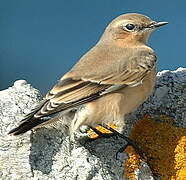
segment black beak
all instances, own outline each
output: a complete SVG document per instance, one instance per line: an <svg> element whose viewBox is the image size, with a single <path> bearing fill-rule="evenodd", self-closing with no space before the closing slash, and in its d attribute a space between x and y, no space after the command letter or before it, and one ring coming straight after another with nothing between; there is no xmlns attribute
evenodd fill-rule
<svg viewBox="0 0 186 180"><path fill-rule="evenodd" d="M152 23L149 27L150 28L157 28L164 25L168 24L168 22L156 22Z"/></svg>

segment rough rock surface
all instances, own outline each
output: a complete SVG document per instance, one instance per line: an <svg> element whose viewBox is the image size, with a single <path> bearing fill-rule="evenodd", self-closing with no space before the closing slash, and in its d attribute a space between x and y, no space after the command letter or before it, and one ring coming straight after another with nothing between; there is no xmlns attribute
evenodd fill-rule
<svg viewBox="0 0 186 180"><path fill-rule="evenodd" d="M19 80L14 83L14 86L0 92L0 179L44 179L81 180L118 180L123 179L123 175L124 171L123 164L127 158L127 154L122 153L117 161L115 155L117 151L125 142L121 139L117 137L113 137L106 139L102 138L91 142L84 138L82 138L74 144L70 144L69 137L64 134L60 127L47 129L48 128L41 128L34 132L28 132L21 136L16 137L7 135L7 132L18 124L22 117L30 111L32 105L41 99L39 91L33 88L23 80ZM186 69L180 68L175 71L163 71L158 73L156 88L152 96L133 113L127 117L127 127L125 133L127 136L135 121L145 113L151 114L154 116L161 114L166 114L173 117L177 126L186 127ZM153 179L152 174L148 166L142 163L141 167L136 172L136 178L144 180L147 179Z"/></svg>

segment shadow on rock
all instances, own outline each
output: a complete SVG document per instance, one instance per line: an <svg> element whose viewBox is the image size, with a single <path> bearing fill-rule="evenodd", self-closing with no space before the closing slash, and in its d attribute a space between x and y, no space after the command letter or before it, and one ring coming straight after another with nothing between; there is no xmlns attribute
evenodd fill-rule
<svg viewBox="0 0 186 180"><path fill-rule="evenodd" d="M119 149L124 146L126 142L122 139L116 136L112 136L108 138L100 138L93 140L87 139L87 138L80 142L90 153L98 158L102 163L103 167L104 166L103 170L104 169L108 171L110 175L113 175L113 177L122 177L123 175L123 170L124 172L123 166L124 154L121 155L123 156L118 156L116 159L116 155Z"/></svg>
<svg viewBox="0 0 186 180"><path fill-rule="evenodd" d="M36 132L31 134L31 144L32 142L29 159L32 171L35 170L41 171L41 172L45 174L49 174L52 170L53 160L53 158L60 149L62 145L63 137L64 137L62 131L54 129L49 129L41 128L43 129L38 129Z"/></svg>

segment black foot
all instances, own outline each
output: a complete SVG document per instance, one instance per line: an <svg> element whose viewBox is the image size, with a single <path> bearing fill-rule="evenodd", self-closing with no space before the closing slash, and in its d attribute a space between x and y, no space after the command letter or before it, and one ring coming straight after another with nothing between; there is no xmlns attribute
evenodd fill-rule
<svg viewBox="0 0 186 180"><path fill-rule="evenodd" d="M101 137L105 138L109 138L114 135L112 134L102 133L102 132L95 128L90 126L90 127L99 137L97 138Z"/></svg>
<svg viewBox="0 0 186 180"><path fill-rule="evenodd" d="M116 154L116 159L118 159L117 156L118 158L118 153L120 153L124 152L124 151L128 146L132 146L142 159L145 159L144 154L140 147L138 146L136 142L135 142L129 138L120 133L106 124L101 124L103 125L99 125L101 126L108 130L110 130L114 134L122 138L127 141L127 144L121 148L120 148Z"/></svg>

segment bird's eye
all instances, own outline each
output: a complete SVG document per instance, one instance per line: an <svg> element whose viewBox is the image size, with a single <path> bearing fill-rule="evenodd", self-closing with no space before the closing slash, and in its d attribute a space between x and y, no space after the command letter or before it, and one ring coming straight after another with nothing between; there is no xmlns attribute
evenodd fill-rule
<svg viewBox="0 0 186 180"><path fill-rule="evenodd" d="M136 27L135 26L134 24L127 24L126 26L127 30L131 31L132 30Z"/></svg>

